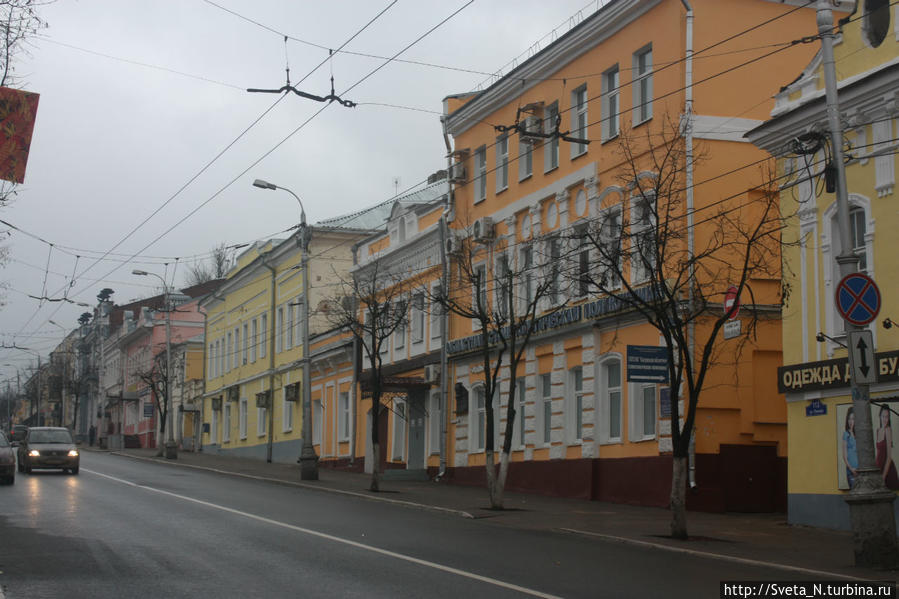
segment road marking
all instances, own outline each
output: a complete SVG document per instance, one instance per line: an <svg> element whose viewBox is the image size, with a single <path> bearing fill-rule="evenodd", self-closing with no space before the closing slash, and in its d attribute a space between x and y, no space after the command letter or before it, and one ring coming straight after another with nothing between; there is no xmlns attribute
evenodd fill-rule
<svg viewBox="0 0 899 599"><path fill-rule="evenodd" d="M261 522L295 531L301 533L401 560L508 589L535 597L546 599L561 599L560 597L452 567L384 549L302 527L285 523L246 512L205 501L140 484L88 469L81 468L82 472L86 472L100 476L125 485L168 496Z"/></svg>
<svg viewBox="0 0 899 599"><path fill-rule="evenodd" d="M754 566L778 569L817 576L858 581L868 581L869 579L788 565L714 553L672 546L664 544L593 532L566 528L560 528L561 531L595 537L610 541L689 555L699 557L737 563Z"/></svg>

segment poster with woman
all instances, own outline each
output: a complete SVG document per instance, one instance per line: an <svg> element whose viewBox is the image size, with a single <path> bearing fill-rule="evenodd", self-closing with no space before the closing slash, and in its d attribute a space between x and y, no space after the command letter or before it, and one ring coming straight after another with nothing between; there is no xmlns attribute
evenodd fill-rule
<svg viewBox="0 0 899 599"><path fill-rule="evenodd" d="M896 465L899 460L899 416L892 412L887 405L881 406L871 405L871 420L874 437L875 461L886 487L893 490L899 490L899 470ZM857 475L858 460L855 430L855 412L852 403L836 405L836 412L838 488L842 490L851 489Z"/></svg>

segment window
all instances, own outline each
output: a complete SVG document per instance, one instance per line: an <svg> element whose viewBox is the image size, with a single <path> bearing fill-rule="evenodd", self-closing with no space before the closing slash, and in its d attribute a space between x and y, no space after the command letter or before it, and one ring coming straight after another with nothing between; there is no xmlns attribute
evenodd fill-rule
<svg viewBox="0 0 899 599"><path fill-rule="evenodd" d="M242 364L246 365L248 361L248 347L249 343L248 336L248 324L243 324L243 332L241 354Z"/></svg>
<svg viewBox="0 0 899 599"><path fill-rule="evenodd" d="M475 266L474 286L475 302L474 308L478 309L478 303L480 308L486 310L488 306L487 297L486 265L483 264Z"/></svg>
<svg viewBox="0 0 899 599"><path fill-rule="evenodd" d="M430 335L432 340L439 339L442 334L442 307L436 298L431 301L430 308ZM436 286L432 292L436 295L440 292Z"/></svg>
<svg viewBox="0 0 899 599"><path fill-rule="evenodd" d="M513 438L512 445L516 448L523 448L525 444L525 430L526 420L525 416L526 394L526 380L523 376L516 380L516 387L515 410L516 412L513 433Z"/></svg>
<svg viewBox="0 0 899 599"><path fill-rule="evenodd" d="M222 443L230 442L231 420L231 408L230 404L223 407L223 416L222 439Z"/></svg>
<svg viewBox="0 0 899 599"><path fill-rule="evenodd" d="M266 355L267 337L267 315L263 314L261 317L261 330L259 348L259 357L263 359Z"/></svg>
<svg viewBox="0 0 899 599"><path fill-rule="evenodd" d="M240 360L240 328L236 327L234 330L234 342L232 356L233 364L233 368L237 369L241 365Z"/></svg>
<svg viewBox="0 0 899 599"><path fill-rule="evenodd" d="M402 319L395 329L394 346L396 350L401 350L405 348L406 330L405 318ZM405 303L401 301L394 305L395 311L402 313L405 308Z"/></svg>
<svg viewBox="0 0 899 599"><path fill-rule="evenodd" d="M277 309L275 322L276 352L281 352L283 349L283 337L282 333L284 318L284 311L282 306Z"/></svg>
<svg viewBox="0 0 899 599"><path fill-rule="evenodd" d="M571 97L572 107L572 113L571 136L577 139L584 140L588 139L588 120L587 108L588 104L587 89L586 84L574 90ZM571 157L574 158L587 152L587 143L572 143L571 150Z"/></svg>
<svg viewBox="0 0 899 599"><path fill-rule="evenodd" d="M508 317L509 315L508 310L511 299L511 288L512 282L508 256L504 253L498 258L495 275L495 282L497 310L501 315Z"/></svg>
<svg viewBox="0 0 899 599"><path fill-rule="evenodd" d="M392 459L396 461L403 461L405 456L405 437L406 417L407 403L401 400L395 400L394 404L393 419L392 452Z"/></svg>
<svg viewBox="0 0 899 599"><path fill-rule="evenodd" d="M602 278L603 284L606 289L616 289L620 287L621 283L619 275L622 267L621 260L621 213L619 208L613 208L606 211L601 224L600 249L601 255L600 260L603 273Z"/></svg>
<svg viewBox="0 0 899 599"><path fill-rule="evenodd" d="M508 188L508 172L509 150L508 136L504 133L496 139L496 194Z"/></svg>
<svg viewBox="0 0 899 599"><path fill-rule="evenodd" d="M617 64L613 68L605 72L602 76L602 104L603 108L602 113L602 138L604 142L615 137L619 134L619 70Z"/></svg>
<svg viewBox="0 0 899 599"><path fill-rule="evenodd" d="M207 370L209 378L215 378L214 365L214 358L215 360L214 351L214 343L210 343L208 348L207 365Z"/></svg>
<svg viewBox="0 0 899 599"><path fill-rule="evenodd" d="M475 163L475 170L474 203L477 203L486 199L486 147L483 146L476 150L474 157Z"/></svg>
<svg viewBox="0 0 899 599"><path fill-rule="evenodd" d="M218 368L218 372L219 376L223 375L225 371L225 355L226 349L223 345L223 339L219 339L217 342L217 353L219 365Z"/></svg>
<svg viewBox="0 0 899 599"><path fill-rule="evenodd" d="M633 55L633 124L636 125L644 122L652 118L653 85L652 70L652 49L651 45L640 50Z"/></svg>
<svg viewBox="0 0 899 599"><path fill-rule="evenodd" d="M350 436L349 431L349 420L350 416L349 397L349 392L340 392L338 402L338 432L339 440L343 442L348 441Z"/></svg>
<svg viewBox="0 0 899 599"><path fill-rule="evenodd" d="M283 432L288 432L293 430L293 420L294 404L300 402L295 402L287 401L286 397L288 396L287 387L282 388L282 424Z"/></svg>
<svg viewBox="0 0 899 599"><path fill-rule="evenodd" d="M518 162L519 170L519 181L523 180L531 176L533 172L533 144L521 141L519 143L519 158Z"/></svg>
<svg viewBox="0 0 899 599"><path fill-rule="evenodd" d="M527 245L522 248L520 257L521 261L519 271L519 277L521 284L520 299L521 297L521 312L523 316L531 306L536 294L536 286L537 274L534 270L534 250L532 245Z"/></svg>
<svg viewBox="0 0 899 599"><path fill-rule="evenodd" d="M302 300L298 296L294 302L293 308L295 312L295 346L299 347L304 341L304 331L305 321L301 312L302 306Z"/></svg>
<svg viewBox="0 0 899 599"><path fill-rule="evenodd" d="M654 438L656 431L656 422L657 388L655 384L633 384L629 390L630 397L629 402L629 435L631 441L641 441Z"/></svg>
<svg viewBox="0 0 899 599"><path fill-rule="evenodd" d="M232 368L232 357L233 353L232 348L232 334L230 331L227 335L227 341L226 350L227 354L225 362L226 364L226 372L230 372Z"/></svg>
<svg viewBox="0 0 899 599"><path fill-rule="evenodd" d="M240 439L245 440L247 436L248 403L246 398L241 398L239 404L239 429Z"/></svg>
<svg viewBox="0 0 899 599"><path fill-rule="evenodd" d="M866 241L865 237L866 231L866 224L865 213L863 209L859 207L853 207L850 211L849 215L851 244L853 251L859 258L858 267L858 272L867 273L867 262Z"/></svg>
<svg viewBox="0 0 899 599"><path fill-rule="evenodd" d="M575 229L575 241L576 245L575 258L576 262L575 266L576 278L574 292L576 297L585 297L589 292L590 286L592 283L590 265L590 240L586 225L581 225Z"/></svg>
<svg viewBox="0 0 899 599"><path fill-rule="evenodd" d="M559 166L559 139L557 135L553 135L544 142L544 172L549 172ZM546 109L544 121L544 132L548 134L557 133L557 122L559 114L558 102L554 102Z"/></svg>
<svg viewBox="0 0 899 599"><path fill-rule="evenodd" d="M547 296L551 305L555 305L559 303L560 299L560 273L561 243L558 237L552 237L547 240L547 255L549 259L547 265L548 269L547 278L549 281L549 286L547 290Z"/></svg>
<svg viewBox="0 0 899 599"><path fill-rule="evenodd" d="M424 337L425 322L424 305L424 295L420 293L413 295L411 309L411 315L412 325L411 323L412 342L417 343L423 341Z"/></svg>
<svg viewBox="0 0 899 599"><path fill-rule="evenodd" d="M263 407L257 407L257 435L262 436L266 434L267 428L267 409Z"/></svg>
<svg viewBox="0 0 899 599"><path fill-rule="evenodd" d="M218 422L219 410L213 410L212 415L210 429L210 443L214 444L218 442Z"/></svg>
<svg viewBox="0 0 899 599"><path fill-rule="evenodd" d="M552 414L552 395L551 374L548 373L540 375L540 385L541 395L540 404L541 427L542 431L541 440L543 444L547 446L551 444Z"/></svg>
<svg viewBox="0 0 899 599"><path fill-rule="evenodd" d="M321 445L323 424L322 418L323 414L322 409L322 404L321 400L314 400L312 405L313 409L312 427L313 444L317 445Z"/></svg>
<svg viewBox="0 0 899 599"><path fill-rule="evenodd" d="M258 320L254 318L251 322L251 334L250 357L250 361L255 363L257 356L258 332Z"/></svg>
<svg viewBox="0 0 899 599"><path fill-rule="evenodd" d="M295 331L294 324L294 317L295 307L289 301L285 309L287 310L285 330L286 334L285 349L288 350L294 346L294 335Z"/></svg>
<svg viewBox="0 0 899 599"><path fill-rule="evenodd" d="M889 32L890 18L890 6L893 4L888 0L864 0L864 8L862 28L865 40L873 47L877 47L881 45Z"/></svg>
<svg viewBox="0 0 899 599"><path fill-rule="evenodd" d="M601 441L608 442L619 442L621 437L621 364L618 358L605 361L601 364L602 388L603 392L602 401L603 406L602 423L600 434Z"/></svg>
<svg viewBox="0 0 899 599"><path fill-rule="evenodd" d="M655 221L655 202L652 196L640 195L633 198L631 229L632 247L631 251L632 259L632 280L636 283L643 282L652 277L656 264Z"/></svg>
<svg viewBox="0 0 899 599"><path fill-rule="evenodd" d="M568 432L568 439L569 443L576 443L581 441L583 437L583 368L579 366L569 369L566 402L567 406L566 413L566 421Z"/></svg>
<svg viewBox="0 0 899 599"><path fill-rule="evenodd" d="M484 451L485 445L486 415L486 405L485 390L483 386L479 386L474 389L475 400L474 409L470 411L471 416L470 451L472 453Z"/></svg>

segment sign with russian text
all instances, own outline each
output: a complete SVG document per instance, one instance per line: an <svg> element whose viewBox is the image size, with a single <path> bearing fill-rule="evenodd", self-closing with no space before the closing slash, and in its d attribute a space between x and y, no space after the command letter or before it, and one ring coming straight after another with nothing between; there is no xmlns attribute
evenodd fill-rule
<svg viewBox="0 0 899 599"><path fill-rule="evenodd" d="M789 365L778 368L778 391L782 393L793 393L849 387L851 378L850 366L848 358L830 360ZM877 375L877 381L881 383L899 381L899 351L875 353L873 361Z"/></svg>
<svg viewBox="0 0 899 599"><path fill-rule="evenodd" d="M0 179L23 184L39 99L39 94L4 87L0 87Z"/></svg>
<svg viewBox="0 0 899 599"><path fill-rule="evenodd" d="M668 351L667 347L627 345L627 382L636 382L667 383L669 379L668 374Z"/></svg>

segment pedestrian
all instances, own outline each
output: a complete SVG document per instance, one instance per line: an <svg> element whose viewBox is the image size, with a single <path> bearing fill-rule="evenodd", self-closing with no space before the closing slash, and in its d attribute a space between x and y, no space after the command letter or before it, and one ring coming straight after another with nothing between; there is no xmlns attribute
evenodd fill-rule
<svg viewBox="0 0 899 599"><path fill-rule="evenodd" d="M89 429L89 446L93 446L96 438L96 434L97 428L93 425L91 425Z"/></svg>

